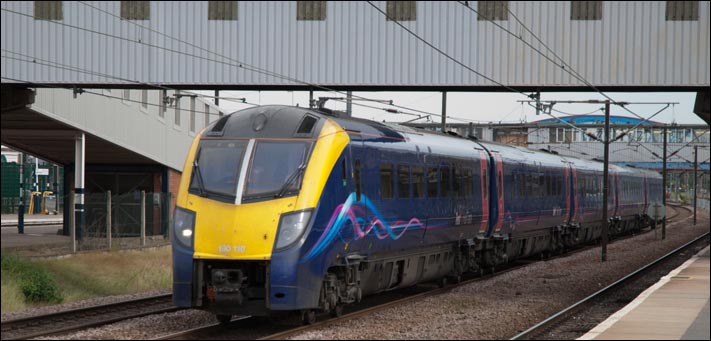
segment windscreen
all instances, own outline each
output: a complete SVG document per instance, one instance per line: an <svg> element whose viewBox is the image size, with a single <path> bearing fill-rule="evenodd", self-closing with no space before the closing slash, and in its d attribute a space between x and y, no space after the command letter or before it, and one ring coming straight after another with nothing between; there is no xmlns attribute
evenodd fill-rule
<svg viewBox="0 0 711 341"><path fill-rule="evenodd" d="M201 141L196 160L197 167L193 166L192 178L190 188L191 193L202 193L200 181L207 195L214 194L225 197L234 199L236 191L239 171L248 141L244 140L204 140Z"/></svg>
<svg viewBox="0 0 711 341"><path fill-rule="evenodd" d="M247 174L243 200L254 200L266 197L273 197L279 194L283 195L298 192L303 178L303 174L312 145L312 141L279 141L259 140L256 144L253 158Z"/></svg>

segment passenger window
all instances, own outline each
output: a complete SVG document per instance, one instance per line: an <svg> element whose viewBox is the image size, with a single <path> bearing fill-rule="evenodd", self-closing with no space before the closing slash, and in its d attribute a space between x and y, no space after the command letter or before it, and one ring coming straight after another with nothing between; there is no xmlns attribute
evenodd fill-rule
<svg viewBox="0 0 711 341"><path fill-rule="evenodd" d="M534 189L533 178L531 174L527 174L525 175L526 183L526 191L527 197L531 197L531 199L534 195Z"/></svg>
<svg viewBox="0 0 711 341"><path fill-rule="evenodd" d="M410 198L410 166L399 165L398 168L398 198Z"/></svg>
<svg viewBox="0 0 711 341"><path fill-rule="evenodd" d="M551 189L552 195L556 196L558 195L557 190L557 185L558 177L556 176L552 176L551 179Z"/></svg>
<svg viewBox="0 0 711 341"><path fill-rule="evenodd" d="M431 198L437 197L438 177L438 169L436 168L430 168L428 169L427 180L427 196Z"/></svg>
<svg viewBox="0 0 711 341"><path fill-rule="evenodd" d="M359 201L361 200L361 190L360 169L360 160L356 160L355 162L354 173L356 188L356 200Z"/></svg>
<svg viewBox="0 0 711 341"><path fill-rule="evenodd" d="M456 167L452 169L453 174L452 178L453 186L452 195L455 197L461 197L462 195L462 188L461 190L462 183L462 179L461 168Z"/></svg>
<svg viewBox="0 0 711 341"><path fill-rule="evenodd" d="M412 172L413 192L414 190L413 196L416 198L425 198L425 191L424 172L422 167L412 167Z"/></svg>
<svg viewBox="0 0 711 341"><path fill-rule="evenodd" d="M380 168L381 193L381 199L389 199L394 197L394 185L393 168L393 164L383 164Z"/></svg>
<svg viewBox="0 0 711 341"><path fill-rule="evenodd" d="M441 196L444 197L449 197L451 192L451 187L450 180L451 176L449 167L441 167Z"/></svg>
<svg viewBox="0 0 711 341"><path fill-rule="evenodd" d="M467 199L473 197L473 173L471 169L465 169L464 172L464 178L463 185L464 195Z"/></svg>

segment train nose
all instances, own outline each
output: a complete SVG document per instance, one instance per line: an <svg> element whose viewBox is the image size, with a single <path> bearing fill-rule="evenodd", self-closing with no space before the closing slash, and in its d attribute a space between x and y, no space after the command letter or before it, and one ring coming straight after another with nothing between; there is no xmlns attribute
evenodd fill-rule
<svg viewBox="0 0 711 341"><path fill-rule="evenodd" d="M219 270L214 270L212 274L212 282L215 284L223 284L226 282L227 278L227 277L223 271Z"/></svg>
<svg viewBox="0 0 711 341"><path fill-rule="evenodd" d="M241 288L243 284L247 279L243 273L240 269L213 269L211 276L212 284L217 288L221 289L220 291L237 291Z"/></svg>

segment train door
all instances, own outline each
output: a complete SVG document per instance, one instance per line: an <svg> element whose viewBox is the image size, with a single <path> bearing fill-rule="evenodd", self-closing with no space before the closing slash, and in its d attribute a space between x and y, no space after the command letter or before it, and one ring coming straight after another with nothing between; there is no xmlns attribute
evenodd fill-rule
<svg viewBox="0 0 711 341"><path fill-rule="evenodd" d="M366 187L365 182L366 177L364 173L366 154L364 143L361 134L349 134L352 141L349 147L350 148L352 176L352 193L354 193L356 202L361 206L365 201L365 195L364 191Z"/></svg>
<svg viewBox="0 0 711 341"><path fill-rule="evenodd" d="M564 214L562 215L566 217L566 224L570 223L572 219L572 214L571 210L572 204L572 192L571 188L572 184L571 175L570 177L571 169L570 164L566 163L564 169L564 191L566 207Z"/></svg>
<svg viewBox="0 0 711 341"><path fill-rule="evenodd" d="M481 192L482 214L481 221L478 234L483 235L488 235L489 219L489 192L490 194L489 187L490 188L488 180L489 178L489 159L486 152L482 150L479 150L480 160L480 172Z"/></svg>
<svg viewBox="0 0 711 341"><path fill-rule="evenodd" d="M578 185L577 170L574 164L570 163L569 165L572 176L570 177L571 199L572 210L570 223L573 224L578 223L579 215L579 210L580 202L578 194Z"/></svg>
<svg viewBox="0 0 711 341"><path fill-rule="evenodd" d="M608 210L609 213L608 217L613 217L617 215L618 204L619 200L618 183L618 176L615 171L610 171L609 192L611 199L611 207L608 206Z"/></svg>
<svg viewBox="0 0 711 341"><path fill-rule="evenodd" d="M374 233L377 227L373 226L377 212L375 210L382 209L382 207L375 207L375 203L381 201L372 196L378 196L378 189L371 187L379 183L379 173L380 165L377 163L380 157L374 154L367 146L366 139L359 133L351 133L350 137L352 141L351 145L352 185L352 195L354 195L355 204L358 208L356 216L358 217L360 228L366 233ZM384 243L379 246L386 248L377 251L386 251L389 247L390 243Z"/></svg>
<svg viewBox="0 0 711 341"><path fill-rule="evenodd" d="M493 229L493 234L500 234L504 225L505 216L504 207L504 186L503 163L502 158L500 153L492 151L491 156L492 154L491 161L492 165L490 175L491 179L490 184L491 192L491 214Z"/></svg>
<svg viewBox="0 0 711 341"><path fill-rule="evenodd" d="M642 214L647 211L648 207L649 207L648 188L648 179L646 174L644 174L643 185L643 201L644 205L642 210Z"/></svg>

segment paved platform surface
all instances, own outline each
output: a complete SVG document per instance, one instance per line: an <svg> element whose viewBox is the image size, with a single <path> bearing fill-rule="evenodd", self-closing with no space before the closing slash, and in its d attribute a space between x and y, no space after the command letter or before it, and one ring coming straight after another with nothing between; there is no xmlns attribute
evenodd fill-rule
<svg viewBox="0 0 711 341"><path fill-rule="evenodd" d="M707 340L711 340L709 307L710 289L710 275L709 246L663 278L657 283L642 293L632 302L579 339L583 340Z"/></svg>
<svg viewBox="0 0 711 341"><path fill-rule="evenodd" d="M0 230L1 231L0 248L5 252L19 252L29 255L42 255L50 248L55 249L59 246L70 250L71 244L71 240L69 236L58 235L58 230L62 230L63 215L27 214L24 217L24 233L19 235L17 225L18 217L16 213L14 214L1 214L2 223Z"/></svg>
<svg viewBox="0 0 711 341"><path fill-rule="evenodd" d="M25 226L37 225L58 224L63 224L63 214L56 215L34 214L25 214L24 219ZM18 214L2 214L0 217L0 222L2 227L16 227L18 223Z"/></svg>
<svg viewBox="0 0 711 341"><path fill-rule="evenodd" d="M29 225L24 227L24 234L19 234L16 226L2 226L1 231L0 247L3 251L16 248L25 248L30 247L35 248L40 248L62 244L71 245L71 240L69 236L58 235L58 230L61 230L62 226L51 224L49 225Z"/></svg>
<svg viewBox="0 0 711 341"><path fill-rule="evenodd" d="M63 215L45 215L41 214L25 216L24 234L18 234L16 214L8 215L2 214L3 221L1 228L0 248L3 254L15 254L28 257L51 257L68 255L78 252L89 252L104 251L109 248L108 241L103 234L96 236L85 235L84 239L74 244L69 236L61 235ZM138 249L148 247L158 247L170 245L170 240L161 235L152 235L146 236L145 243L137 236L113 236L111 250L128 249Z"/></svg>

